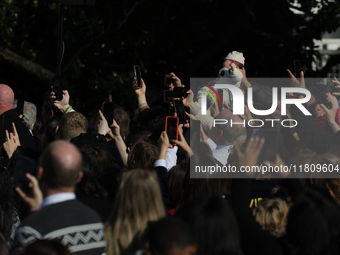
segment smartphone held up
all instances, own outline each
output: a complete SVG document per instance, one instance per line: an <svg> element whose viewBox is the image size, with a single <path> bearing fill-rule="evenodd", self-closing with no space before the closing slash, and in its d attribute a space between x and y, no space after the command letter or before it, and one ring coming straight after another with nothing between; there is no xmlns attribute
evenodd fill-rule
<svg viewBox="0 0 340 255"><path fill-rule="evenodd" d="M135 65L133 66L134 72L134 73L136 80L137 84L137 88L141 88L142 87L141 74L140 68L139 65Z"/></svg>
<svg viewBox="0 0 340 255"><path fill-rule="evenodd" d="M167 116L169 117L166 117L165 131L166 131L171 145L177 145L173 143L171 143L171 141L176 140L178 140L178 131L179 121L178 117L171 116Z"/></svg>
<svg viewBox="0 0 340 255"><path fill-rule="evenodd" d="M114 103L112 102L104 102L102 106L102 111L105 118L109 126L112 125L114 118Z"/></svg>

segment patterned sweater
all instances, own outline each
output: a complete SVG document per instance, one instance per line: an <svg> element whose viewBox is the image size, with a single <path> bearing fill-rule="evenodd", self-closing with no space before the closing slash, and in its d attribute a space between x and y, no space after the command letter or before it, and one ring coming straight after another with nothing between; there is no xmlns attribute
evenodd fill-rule
<svg viewBox="0 0 340 255"><path fill-rule="evenodd" d="M32 214L24 220L16 232L14 241L9 254L17 254L22 248L24 246L38 239L56 239L60 240L62 244L68 246L70 251L78 255L98 255L105 254L105 240L103 228L100 217L94 211L75 199L46 206Z"/></svg>

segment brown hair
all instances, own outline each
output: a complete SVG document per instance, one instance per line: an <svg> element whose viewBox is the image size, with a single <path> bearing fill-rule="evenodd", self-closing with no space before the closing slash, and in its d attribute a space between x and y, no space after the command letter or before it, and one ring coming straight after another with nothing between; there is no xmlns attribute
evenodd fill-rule
<svg viewBox="0 0 340 255"><path fill-rule="evenodd" d="M179 207L179 201L180 201L183 190L184 181L187 170L187 164L185 163L184 163L173 166L168 173L168 179L170 192L172 201L175 208Z"/></svg>
<svg viewBox="0 0 340 255"><path fill-rule="evenodd" d="M235 61L235 65L241 69L243 69L244 65L237 61Z"/></svg>
<svg viewBox="0 0 340 255"><path fill-rule="evenodd" d="M252 212L255 219L260 225L262 229L268 231L272 235L276 237L281 237L286 233L286 229L288 212L289 211L288 206L286 202L278 198L274 199L265 199L259 203L257 207L254 208Z"/></svg>
<svg viewBox="0 0 340 255"><path fill-rule="evenodd" d="M70 141L71 139L76 137L83 133L86 133L87 131L88 126L88 122L85 116L82 114L78 112L69 112L71 113L64 114L60 121L59 126L60 134L60 138L67 141Z"/></svg>
<svg viewBox="0 0 340 255"><path fill-rule="evenodd" d="M144 169L153 169L154 162L158 159L159 149L154 145L148 142L144 141L138 141L132 148L129 154L128 155L128 166L137 166Z"/></svg>
<svg viewBox="0 0 340 255"><path fill-rule="evenodd" d="M114 118L120 128L120 134L122 137L126 137L128 135L130 122L130 118L127 112L121 107L117 105L115 105L114 112Z"/></svg>

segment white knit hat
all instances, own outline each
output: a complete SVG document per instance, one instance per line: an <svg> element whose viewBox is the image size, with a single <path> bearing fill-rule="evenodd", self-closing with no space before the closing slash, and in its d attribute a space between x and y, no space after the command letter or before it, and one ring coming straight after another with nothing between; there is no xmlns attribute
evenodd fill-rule
<svg viewBox="0 0 340 255"><path fill-rule="evenodd" d="M233 51L229 53L225 58L225 60L229 59L230 60L234 60L242 64L243 65L244 65L245 59L242 52Z"/></svg>

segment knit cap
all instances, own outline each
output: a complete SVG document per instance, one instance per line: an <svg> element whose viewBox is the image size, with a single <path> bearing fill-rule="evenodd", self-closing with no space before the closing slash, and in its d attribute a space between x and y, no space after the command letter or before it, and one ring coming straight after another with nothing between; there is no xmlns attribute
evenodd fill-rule
<svg viewBox="0 0 340 255"><path fill-rule="evenodd" d="M242 52L233 51L229 53L225 58L225 60L234 60L242 64L243 65L244 65L245 59Z"/></svg>

